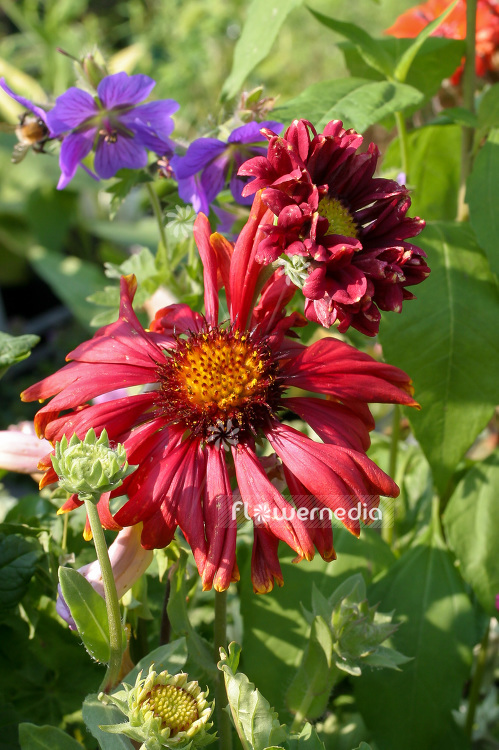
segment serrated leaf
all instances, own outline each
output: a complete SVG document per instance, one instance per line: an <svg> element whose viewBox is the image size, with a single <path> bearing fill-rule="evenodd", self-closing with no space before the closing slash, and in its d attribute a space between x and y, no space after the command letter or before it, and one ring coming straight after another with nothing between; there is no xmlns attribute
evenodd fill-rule
<svg viewBox="0 0 499 750"><path fill-rule="evenodd" d="M9 367L29 357L32 349L37 345L40 340L39 336L28 334L17 336L12 336L0 330L0 378L7 371Z"/></svg>
<svg viewBox="0 0 499 750"><path fill-rule="evenodd" d="M235 46L233 63L231 73L224 83L221 96L223 101L237 96L246 79L253 69L269 54L281 28L287 17L293 10L303 4L303 0L273 0L271 7L266 0L253 0L249 6L241 35Z"/></svg>
<svg viewBox="0 0 499 750"><path fill-rule="evenodd" d="M239 660L240 646L232 642L228 648L228 652L221 648L221 660L218 664L218 668L223 672L228 701L236 729L242 742L246 742L252 750L265 750L271 743L283 741L287 735L286 727L280 725L277 713L271 707L269 703L248 679L246 675L240 672L234 673L232 666L237 665Z"/></svg>
<svg viewBox="0 0 499 750"><path fill-rule="evenodd" d="M123 723L126 717L121 712L118 708L110 704L103 704L98 698L96 694L92 694L87 696L83 703L82 710L83 719L88 729L98 742L101 750L133 750L133 745L130 739L122 734L110 734L101 730L99 726Z"/></svg>
<svg viewBox="0 0 499 750"><path fill-rule="evenodd" d="M447 747L459 750L469 749L469 741L455 723L450 711L459 708L463 687L468 678L476 636L473 608L451 556L436 532L433 537L403 555L380 581L369 589L369 598L385 610L396 609L396 618L402 623L392 638L395 648L415 658L400 671L385 671L381 683L377 671L366 672L353 683L357 704L377 746L386 750L400 750L402 737L404 750Z"/></svg>
<svg viewBox="0 0 499 750"><path fill-rule="evenodd" d="M292 682L286 694L286 701L290 710L311 719L317 718L323 714L326 708L332 688L338 677L338 671L332 658L333 650L333 640L331 631L329 626L321 616L316 616L313 621L310 636L303 654L301 663Z"/></svg>
<svg viewBox="0 0 499 750"><path fill-rule="evenodd" d="M29 723L21 723L19 726L19 740L22 750L83 750L83 745L65 732L58 728L53 726L39 726Z"/></svg>
<svg viewBox="0 0 499 750"><path fill-rule="evenodd" d="M390 79L393 75L394 61L389 55L386 49L381 45L363 29L355 24L345 22L329 17L310 8L308 9L321 24L340 34L353 43L362 57L368 65L384 75L385 77Z"/></svg>
<svg viewBox="0 0 499 750"><path fill-rule="evenodd" d="M495 197L499 188L499 129L494 129L490 133L486 142L476 157L472 172L467 183L466 199L469 206L470 221L480 245L486 253L492 270L499 275L499 219Z"/></svg>
<svg viewBox="0 0 499 750"><path fill-rule="evenodd" d="M397 63L394 73L395 78L402 82L406 81L409 71L420 49L424 43L430 36L441 24L456 6L459 0L454 0L445 10L444 12L425 27L418 35L401 57Z"/></svg>
<svg viewBox="0 0 499 750"><path fill-rule="evenodd" d="M415 434L430 464L438 491L443 495L458 463L492 416L495 406L499 401L499 384L496 374L499 369L499 332L496 324L499 307L497 284L469 226L450 222L436 222L427 226L418 243L427 253L432 273L415 291L419 299L405 304L402 315L386 315L379 330L385 359L410 373L415 389L415 397L421 405L421 411L406 410Z"/></svg>
<svg viewBox="0 0 499 750"><path fill-rule="evenodd" d="M499 505L497 501L497 487L499 487L499 455L497 451L484 461L477 464L467 473L456 488L449 502L444 515L444 524L448 541L459 562L461 575L469 583L485 611L491 616L497 615L496 597L499 592L499 557L497 553L497 537L499 525Z"/></svg>
<svg viewBox="0 0 499 750"><path fill-rule="evenodd" d="M75 622L80 636L89 654L97 661L105 664L109 661L110 646L109 639L109 627L105 600L95 590L83 575L74 569L60 567L59 572L59 579L63 595Z"/></svg>
<svg viewBox="0 0 499 750"><path fill-rule="evenodd" d="M342 120L346 128L352 127L360 132L365 131L369 126L395 112L421 103L423 95L413 87L403 84L384 81L374 82L364 79L349 78L313 84L296 97L273 111L274 115L285 121L302 118L310 120L320 133L327 123L334 119Z"/></svg>
<svg viewBox="0 0 499 750"><path fill-rule="evenodd" d="M19 603L27 591L30 581L36 570L38 562L43 555L43 551L35 540L30 540L17 535L6 536L0 533L0 617L4 617Z"/></svg>

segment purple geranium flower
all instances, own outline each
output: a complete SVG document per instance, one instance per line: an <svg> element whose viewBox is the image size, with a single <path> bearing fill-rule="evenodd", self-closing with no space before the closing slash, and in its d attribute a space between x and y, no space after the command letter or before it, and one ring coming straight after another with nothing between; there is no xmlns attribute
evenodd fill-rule
<svg viewBox="0 0 499 750"><path fill-rule="evenodd" d="M185 156L176 156L171 160L178 182L178 194L185 202L192 203L196 212L209 213L209 205L223 188L228 184L236 202L243 205L250 205L254 199L242 197L242 190L249 179L237 176L238 169L247 160L255 156L267 154L265 141L260 132L261 128L270 128L279 132L284 128L282 124L271 121L259 122L253 121L233 130L226 142L218 139L205 137L195 140L188 148Z"/></svg>
<svg viewBox="0 0 499 750"><path fill-rule="evenodd" d="M148 97L155 85L154 79L142 74L130 76L123 72L104 77L98 85L96 98L81 89L72 87L57 99L55 106L48 115L49 127L55 135L66 134L61 147L60 160L61 176L57 189L62 189L70 182L82 160L94 149L95 153L94 168L97 174L104 179L112 177L122 168L139 169L147 165L147 148L161 155L170 155L173 151L173 143L168 139L175 125L170 116L180 107L176 101L169 99L137 105Z"/></svg>

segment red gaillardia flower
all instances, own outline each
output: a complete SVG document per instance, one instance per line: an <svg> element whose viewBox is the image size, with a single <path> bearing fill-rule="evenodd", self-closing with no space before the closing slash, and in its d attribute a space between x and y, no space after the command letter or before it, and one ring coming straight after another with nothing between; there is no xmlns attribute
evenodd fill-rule
<svg viewBox="0 0 499 750"><path fill-rule="evenodd" d="M424 280L430 271L424 259L426 253L406 240L422 232L424 220L405 216L411 204L407 188L392 180L373 177L379 155L378 147L371 142L366 153L356 153L364 138L353 130L344 130L341 121L331 121L320 135L307 120L295 120L282 138L269 130L262 131L269 140L267 157L256 157L242 164L238 174L256 178L243 189L243 196L263 189L262 201L268 208L261 227L265 237L259 246L256 258L258 263L282 265L292 282L301 287L306 298L305 314L308 319L329 327L337 320L341 333L352 326L367 335L374 336L379 328L380 310L401 312L403 300L415 298L406 288Z"/></svg>
<svg viewBox="0 0 499 750"><path fill-rule="evenodd" d="M476 28L476 74L482 77L489 71L497 72L498 62L496 53L499 46L499 17L497 0L478 0L477 5ZM414 38L431 22L443 13L448 6L447 0L428 0L427 2L411 8L396 19L395 23L384 33L400 38ZM456 6L432 34L433 36L457 39L466 39L466 0L459 0ZM454 85L458 84L463 73L464 63L462 63L453 74L451 81Z"/></svg>
<svg viewBox="0 0 499 750"><path fill-rule="evenodd" d="M400 369L379 362L331 336L307 347L293 339L292 327L306 324L299 312L286 316L284 308L296 290L279 268L257 293L265 272L255 258L264 234L260 226L266 208L257 197L248 221L235 245L211 232L207 218L200 213L193 229L204 267L205 317L183 304L174 304L158 311L149 331L144 331L131 306L136 286L135 276L121 278L121 302L119 320L103 328L68 355L69 364L22 394L24 401L54 397L35 416L36 431L53 442L72 434L85 435L91 425L98 435L105 426L110 439L124 443L130 463L138 467L111 496L128 495L128 501L112 515L109 509L109 496L102 498L99 507L102 523L113 528L143 523L141 542L146 549L166 547L179 525L192 549L205 589L225 590L237 578L235 505L244 506L255 527L252 578L255 590L262 593L283 582L276 549L281 539L302 558L312 559L315 545L325 560L335 559L331 526L307 521L303 506L340 511L346 526L357 536L361 528L356 514L347 515L352 508L377 506L379 495L396 496L399 488L365 455L373 422L367 402L414 404L409 377ZM255 446L265 440L274 452L272 471L280 470L292 496L286 500L268 473L269 457L260 457ZM148 391L91 406L89 400L109 390L148 384ZM317 442L282 421L282 415L292 412L307 421L323 442ZM219 322L219 287L224 286L231 320ZM80 504L73 495L60 511L69 511ZM286 390L291 387L311 393L286 397ZM53 470L48 467L44 485L56 480ZM233 488L236 484L240 499L234 504Z"/></svg>

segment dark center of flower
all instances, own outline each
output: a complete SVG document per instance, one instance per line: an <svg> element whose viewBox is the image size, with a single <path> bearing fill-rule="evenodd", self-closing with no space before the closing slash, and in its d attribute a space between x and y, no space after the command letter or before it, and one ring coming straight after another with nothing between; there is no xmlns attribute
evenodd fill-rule
<svg viewBox="0 0 499 750"><path fill-rule="evenodd" d="M241 430L250 429L255 432L266 415L270 413L280 394L280 389L276 382L277 365L264 341L253 338L250 333L228 328L214 328L209 331L192 335L187 339L178 339L178 348L173 351L159 371L161 407L174 422L182 422L195 433L210 441L219 438L232 444L238 442Z"/></svg>
<svg viewBox="0 0 499 750"><path fill-rule="evenodd" d="M173 685L156 685L151 690L142 704L142 710L151 710L155 716L161 720L161 729L170 728L171 732L170 736L174 736L182 731L187 731L194 722L199 718L196 700L186 691Z"/></svg>
<svg viewBox="0 0 499 750"><path fill-rule="evenodd" d="M329 227L325 235L337 234L358 239L357 225L347 208L345 208L340 200L330 196L324 196L320 201L318 207L318 213L329 221Z"/></svg>

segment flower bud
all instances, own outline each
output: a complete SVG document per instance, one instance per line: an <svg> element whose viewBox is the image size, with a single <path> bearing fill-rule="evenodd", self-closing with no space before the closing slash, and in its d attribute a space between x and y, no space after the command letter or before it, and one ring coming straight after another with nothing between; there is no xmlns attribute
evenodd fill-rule
<svg viewBox="0 0 499 750"><path fill-rule="evenodd" d="M128 718L128 722L112 725L101 726L102 730L111 733L121 733L142 744L146 750L160 750L160 748L191 749L205 746L215 741L215 736L207 732L212 726L209 720L213 710L213 704L206 701L208 691L202 692L197 681L188 682L188 674L182 673L172 676L166 671L157 674L151 665L148 676L144 678L140 672L134 687L124 684L125 693L121 692L107 696Z"/></svg>
<svg viewBox="0 0 499 750"><path fill-rule="evenodd" d="M54 469L58 475L60 486L72 494L78 494L79 499L83 501L89 499L97 502L102 494L109 492L119 487L123 482L124 478L133 472L136 467L128 465L125 448L122 444L118 444L113 450L110 446L106 430L103 430L98 440L92 427L86 435L82 442L75 433L68 442L65 435L60 442L55 443L55 456L51 457Z"/></svg>
<svg viewBox="0 0 499 750"><path fill-rule="evenodd" d="M85 77L92 87L96 89L103 78L104 78L109 74L104 65L97 62L96 57L92 54L87 54L81 59L81 64Z"/></svg>

